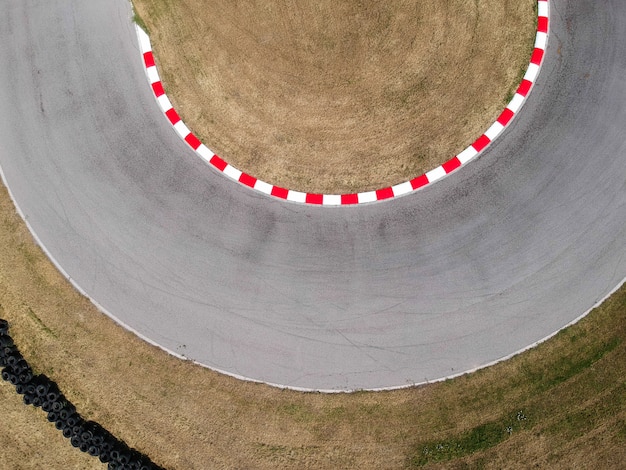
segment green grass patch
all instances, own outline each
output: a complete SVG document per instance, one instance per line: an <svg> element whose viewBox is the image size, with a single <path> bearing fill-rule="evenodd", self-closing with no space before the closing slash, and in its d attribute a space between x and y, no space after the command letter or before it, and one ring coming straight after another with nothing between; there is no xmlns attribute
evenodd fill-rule
<svg viewBox="0 0 626 470"><path fill-rule="evenodd" d="M146 24L139 14L134 10L133 13L133 17L132 19L135 24L139 26L142 30L148 34L150 33Z"/></svg>
<svg viewBox="0 0 626 470"><path fill-rule="evenodd" d="M571 352L566 355L555 358L547 363L536 363L528 362L522 366L523 374L527 383L534 383L536 392L541 393L557 386L585 371L595 363L614 350L622 343L622 339L616 336L607 339L597 344L579 345L583 347L573 347ZM570 342L575 343L578 341L576 337L572 337ZM568 331L561 333L568 336Z"/></svg>
<svg viewBox="0 0 626 470"><path fill-rule="evenodd" d="M315 418L315 413L307 407L307 406L295 403L287 403L279 407L279 410L284 414L292 418L294 421L304 423L313 421Z"/></svg>
<svg viewBox="0 0 626 470"><path fill-rule="evenodd" d="M441 384L438 394L438 411L427 423L421 438L416 439L407 458L407 467L415 468L444 461L455 468L477 468L479 461L492 462L496 456L522 446L531 447L548 438L555 447L567 448L569 442L578 441L592 454L596 451L592 444L598 432L606 436L607 448L613 445L610 436L623 440L626 430L624 423L626 404L626 355L624 321L626 310L626 288L623 287L608 301L579 323L561 332L553 339L530 352L510 361L509 366L512 373L501 375L494 381L493 369L481 370L462 381L456 380ZM516 403L522 411L512 414L502 412L501 403ZM555 451L549 455L544 455L547 461L560 461L563 455L562 451ZM438 434L438 439L428 438ZM462 392L453 393L460 387Z"/></svg>
<svg viewBox="0 0 626 470"><path fill-rule="evenodd" d="M45 325L41 319L35 313L32 309L33 308L28 307L27 309L27 313L29 317L33 320L42 331L54 338L58 338L58 335L52 331L49 327Z"/></svg>
<svg viewBox="0 0 626 470"><path fill-rule="evenodd" d="M529 419L522 410L498 420L484 423L449 439L428 441L419 444L417 452L410 458L409 466L414 468L423 466L430 463L455 460L479 451L483 451L491 448L506 440L514 433L529 428Z"/></svg>

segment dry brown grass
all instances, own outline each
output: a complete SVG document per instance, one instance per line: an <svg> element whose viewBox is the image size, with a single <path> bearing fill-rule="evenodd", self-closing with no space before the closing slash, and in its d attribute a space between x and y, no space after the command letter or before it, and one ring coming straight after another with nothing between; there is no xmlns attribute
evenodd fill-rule
<svg viewBox="0 0 626 470"><path fill-rule="evenodd" d="M53 424L47 422L39 409L24 406L21 396L17 395L14 388L3 383L0 386L0 469L7 470L25 470L45 468L50 469L102 469L102 464L88 455L77 452L55 428Z"/></svg>
<svg viewBox="0 0 626 470"><path fill-rule="evenodd" d="M209 2L198 0L134 0L136 11L149 30L167 93L186 123L215 152L240 169L273 184L302 191L334 193L370 190L406 181L436 167L470 145L494 121L521 80L521 73L528 64L534 38L536 13L534 0L394 0L379 2L320 0L312 2L283 2L218 0Z"/></svg>
<svg viewBox="0 0 626 470"><path fill-rule="evenodd" d="M2 189L0 205L0 316L11 321L11 334L36 372L49 375L84 416L96 421L161 464L172 469L238 468L271 469L403 468L420 464L424 449L451 448L462 442L464 449L456 458L431 465L449 468L528 468L534 465L545 468L619 468L626 456L626 287L584 321L539 348L500 365L460 379L421 388L382 393L358 393L350 395L303 394L242 382L173 358L113 324L67 283L37 248ZM42 411L23 406L10 385L0 381L0 468L102 468L95 459L88 460L47 422ZM495 430L482 442L466 437L489 422ZM514 418L520 409L529 418L522 422ZM513 426L511 437L503 431L508 424Z"/></svg>

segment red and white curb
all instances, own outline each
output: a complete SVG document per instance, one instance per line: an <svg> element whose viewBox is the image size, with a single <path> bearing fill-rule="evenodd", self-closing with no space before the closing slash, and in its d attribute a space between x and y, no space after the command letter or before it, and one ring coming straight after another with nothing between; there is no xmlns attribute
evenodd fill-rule
<svg viewBox="0 0 626 470"><path fill-rule="evenodd" d="M349 194L317 194L295 191L270 184L241 171L229 164L213 152L198 139L182 121L166 95L156 67L149 36L137 25L137 33L147 76L159 106L180 137L204 160L215 169L241 184L270 196L293 202L329 206L351 205L367 203L389 199L413 192L443 178L479 155L505 128L519 111L537 78L547 45L548 38L549 14L548 0L538 0L538 15L536 39L529 65L520 85L512 99L498 118L476 141L460 153L440 166L409 181L374 191Z"/></svg>

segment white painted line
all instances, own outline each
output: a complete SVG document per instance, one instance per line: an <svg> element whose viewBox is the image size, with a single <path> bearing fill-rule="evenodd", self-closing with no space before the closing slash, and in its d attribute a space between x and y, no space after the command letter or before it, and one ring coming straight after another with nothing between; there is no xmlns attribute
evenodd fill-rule
<svg viewBox="0 0 626 470"><path fill-rule="evenodd" d="M542 32L538 32L536 38L534 47L540 49L545 50L547 45L547 34Z"/></svg>
<svg viewBox="0 0 626 470"><path fill-rule="evenodd" d="M457 159L462 163L460 164L464 164L466 163L476 156L478 153L475 148L471 145L457 155Z"/></svg>
<svg viewBox="0 0 626 470"><path fill-rule="evenodd" d="M141 28L137 26L136 28L140 46L142 52L144 53L152 50L150 40L147 34Z"/></svg>
<svg viewBox="0 0 626 470"><path fill-rule="evenodd" d="M226 175L236 181L238 181L242 173L242 172L229 164L228 163L223 172Z"/></svg>
<svg viewBox="0 0 626 470"><path fill-rule="evenodd" d="M364 203L373 202L377 201L376 191L368 191L370 192L366 192L358 193L357 198L358 196L358 203Z"/></svg>
<svg viewBox="0 0 626 470"><path fill-rule="evenodd" d="M496 137L504 130L504 126L503 125L496 121L485 133L484 135L486 136L493 142Z"/></svg>
<svg viewBox="0 0 626 470"><path fill-rule="evenodd" d="M210 159L213 157L214 153L207 147L203 144L201 144L196 151L206 162L210 162Z"/></svg>
<svg viewBox="0 0 626 470"><path fill-rule="evenodd" d="M168 97L164 94L157 98L157 101L160 107L164 113L168 111L169 109L173 108L173 106Z"/></svg>
<svg viewBox="0 0 626 470"><path fill-rule="evenodd" d="M440 166L426 173L426 175L430 183L431 183L440 179L446 175L445 168L444 170L443 166Z"/></svg>
<svg viewBox="0 0 626 470"><path fill-rule="evenodd" d="M261 180L257 180L254 186L254 189L268 195L271 195L272 190L274 186Z"/></svg>
<svg viewBox="0 0 626 470"><path fill-rule="evenodd" d="M516 93L511 101L507 107L509 109L510 109L515 115L521 107L524 101L524 97L520 94Z"/></svg>
<svg viewBox="0 0 626 470"><path fill-rule="evenodd" d="M341 205L341 195L332 195L324 194L323 197L323 205L331 205L335 206L337 205Z"/></svg>
<svg viewBox="0 0 626 470"><path fill-rule="evenodd" d="M181 120L173 126L177 133L184 139L185 139L190 132L191 132L188 127L184 124L182 120Z"/></svg>
<svg viewBox="0 0 626 470"><path fill-rule="evenodd" d="M306 201L306 193L290 190L289 189L287 197L287 200L295 202L305 203Z"/></svg>
<svg viewBox="0 0 626 470"><path fill-rule="evenodd" d="M156 66L153 66L146 69L148 78L151 85L152 84L160 81L160 79Z"/></svg>
<svg viewBox="0 0 626 470"><path fill-rule="evenodd" d="M539 72L539 65L531 63L532 64L529 64L528 68L524 76L524 80L525 79L533 83L534 83Z"/></svg>
<svg viewBox="0 0 626 470"><path fill-rule="evenodd" d="M410 182L404 182L391 187L394 194L395 198L396 197L409 193L413 191L413 188Z"/></svg>

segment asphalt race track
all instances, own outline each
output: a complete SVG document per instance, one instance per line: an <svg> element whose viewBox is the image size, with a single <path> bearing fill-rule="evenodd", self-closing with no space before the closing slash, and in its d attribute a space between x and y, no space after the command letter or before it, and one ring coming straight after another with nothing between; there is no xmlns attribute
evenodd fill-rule
<svg viewBox="0 0 626 470"><path fill-rule="evenodd" d="M543 68L525 106L503 134L479 158L436 184L395 200L352 207L315 207L272 199L230 181L201 161L176 134L160 111L145 78L127 0L0 0L0 163L10 190L38 239L71 279L107 312L138 333L173 352L234 375L291 387L328 390L397 387L457 374L502 358L552 334L590 309L626 278L626 1L551 0L550 38Z"/></svg>

